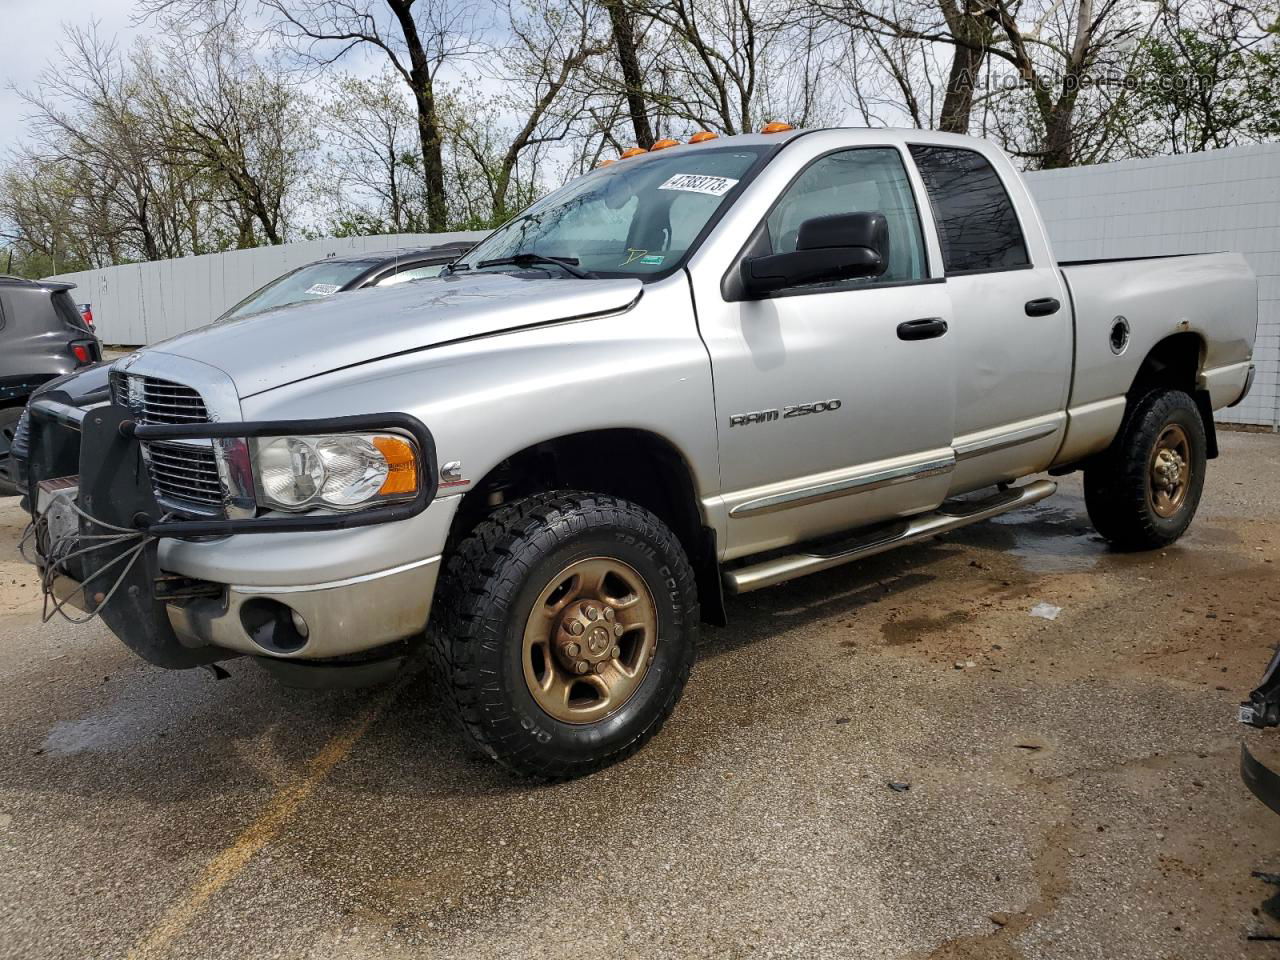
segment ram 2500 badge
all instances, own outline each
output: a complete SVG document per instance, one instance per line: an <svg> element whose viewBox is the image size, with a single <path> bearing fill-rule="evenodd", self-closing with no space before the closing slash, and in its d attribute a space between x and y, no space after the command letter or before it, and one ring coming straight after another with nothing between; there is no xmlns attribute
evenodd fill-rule
<svg viewBox="0 0 1280 960"><path fill-rule="evenodd" d="M1083 469L1088 514L1118 549L1154 549L1176 540L1191 522L1216 445L1211 411L1238 402L1249 388L1257 313L1255 278L1235 253L1059 264L1023 180L1000 150L981 140L917 131L828 129L708 139L613 162L568 183L498 229L444 276L210 326L143 349L113 366L110 398L78 401L73 379L33 400L20 465L49 592L99 614L121 640L151 662L176 669L248 656L291 683L364 683L389 675L424 646L463 729L487 753L522 774L553 779L585 773L636 751L672 712L691 670L700 621L725 622L725 597L845 563L1028 505L1053 493L1053 479L1021 479Z"/></svg>

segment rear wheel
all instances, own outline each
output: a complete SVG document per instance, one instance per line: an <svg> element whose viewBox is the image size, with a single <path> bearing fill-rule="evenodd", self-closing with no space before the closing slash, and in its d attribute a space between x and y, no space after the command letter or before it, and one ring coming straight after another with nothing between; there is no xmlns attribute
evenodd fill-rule
<svg viewBox="0 0 1280 960"><path fill-rule="evenodd" d="M1137 404L1110 449L1085 469L1084 482L1087 511L1097 530L1119 548L1132 550L1153 549L1176 542L1192 521L1202 493L1206 463L1206 432L1196 402L1184 391L1162 388L1147 393Z"/></svg>
<svg viewBox="0 0 1280 960"><path fill-rule="evenodd" d="M15 467L10 455L11 449L23 408L19 406L0 409L0 496L9 496L17 494Z"/></svg>
<svg viewBox="0 0 1280 960"><path fill-rule="evenodd" d="M679 698L692 665L699 618L693 573L678 540L656 516L633 503L607 496L568 492L537 495L499 509L456 546L449 561L432 630L432 645L440 678L465 734L488 755L524 776L562 780L588 773L630 755L660 728Z"/></svg>

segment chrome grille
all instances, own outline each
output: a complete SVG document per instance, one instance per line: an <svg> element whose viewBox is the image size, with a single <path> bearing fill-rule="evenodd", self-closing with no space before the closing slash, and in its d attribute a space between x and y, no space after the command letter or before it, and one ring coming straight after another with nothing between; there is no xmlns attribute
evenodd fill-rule
<svg viewBox="0 0 1280 960"><path fill-rule="evenodd" d="M20 416L10 448L11 455L16 459L28 459L29 453L29 413L25 408Z"/></svg>
<svg viewBox="0 0 1280 960"><path fill-rule="evenodd" d="M143 376L131 376L127 378L128 388L128 405L138 414L141 422L155 424L209 423L209 415L203 399L197 391L189 387L158 378Z"/></svg>
<svg viewBox="0 0 1280 960"><path fill-rule="evenodd" d="M211 446L153 441L145 445L154 491L159 498L216 507L223 507L223 492L214 451Z"/></svg>
<svg viewBox="0 0 1280 960"><path fill-rule="evenodd" d="M157 498L179 508L186 504L207 513L209 508L223 509L226 504L213 445L208 441L172 442L150 441L143 444L154 491ZM128 374L112 371L111 378L113 401L131 409L140 424L184 425L211 422L208 410L199 392L193 388L161 378Z"/></svg>

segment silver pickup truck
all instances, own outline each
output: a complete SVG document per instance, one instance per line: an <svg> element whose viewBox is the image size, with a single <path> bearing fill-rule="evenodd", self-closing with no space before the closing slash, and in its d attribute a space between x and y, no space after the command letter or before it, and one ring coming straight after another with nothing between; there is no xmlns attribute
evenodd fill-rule
<svg viewBox="0 0 1280 960"><path fill-rule="evenodd" d="M725 596L777 584L1013 510L1053 494L1053 480L1019 478L1083 469L1088 513L1117 549L1151 549L1175 541L1191 522L1216 445L1211 411L1238 402L1250 387L1257 308L1255 278L1234 253L1058 264L1029 193L1007 157L984 141L915 130L790 130L710 139L615 160L551 193L481 242L444 276L211 325L127 356L111 368L110 396L77 397L74 381L57 384L31 402L21 463L48 602L98 613L123 642L153 663L177 669L248 656L292 684L358 684L387 677L423 649L466 734L489 755L529 777L560 778L586 773L633 752L660 728L689 678L700 621L725 623Z"/></svg>

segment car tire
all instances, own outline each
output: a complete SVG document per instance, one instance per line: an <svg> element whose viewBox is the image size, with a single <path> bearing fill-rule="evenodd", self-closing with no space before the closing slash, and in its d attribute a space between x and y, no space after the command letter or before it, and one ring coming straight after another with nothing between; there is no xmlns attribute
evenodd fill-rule
<svg viewBox="0 0 1280 960"><path fill-rule="evenodd" d="M23 406L0 408L0 496L12 496L18 493L13 461L10 455L11 448L23 409Z"/></svg>
<svg viewBox="0 0 1280 960"><path fill-rule="evenodd" d="M484 753L518 774L542 780L563 780L588 774L631 755L660 729L681 695L692 666L699 627L699 610L693 570L677 538L654 514L632 502L580 491L538 494L497 509L451 550L430 628L432 660L445 697L466 736Z"/></svg>
<svg viewBox="0 0 1280 960"><path fill-rule="evenodd" d="M1206 462L1206 433L1201 414L1193 398L1182 390L1159 388L1146 393L1134 407L1110 448L1084 469L1084 488L1087 513L1098 532L1120 550L1152 550L1173 543L1184 533L1194 517L1203 490Z"/></svg>

